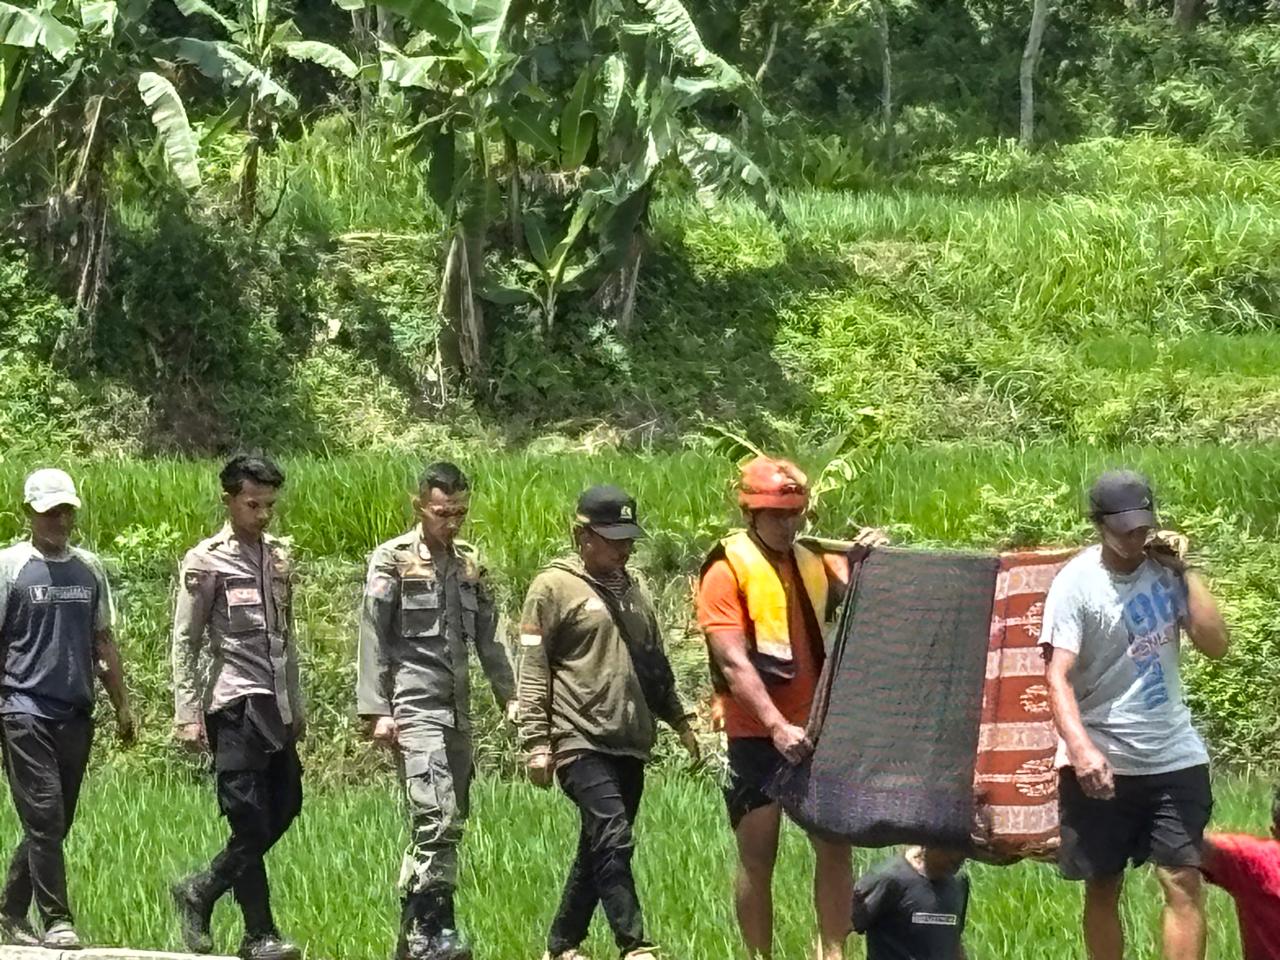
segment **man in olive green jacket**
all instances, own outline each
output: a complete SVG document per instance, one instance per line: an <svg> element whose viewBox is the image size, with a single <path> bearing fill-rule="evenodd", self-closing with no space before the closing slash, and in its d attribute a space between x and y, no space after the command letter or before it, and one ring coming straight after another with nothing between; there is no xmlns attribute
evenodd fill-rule
<svg viewBox="0 0 1280 960"><path fill-rule="evenodd" d="M530 586L522 617L518 720L531 780L547 787L554 776L579 809L581 820L579 845L548 940L548 960L577 960L597 903L602 906L623 957L633 960L653 960L655 954L646 934L631 868L634 826L643 790L645 765L656 739L656 719L662 719L678 732L683 746L695 760L699 750L688 712L679 700L651 598L625 570L635 540L645 535L636 522L636 501L614 486L595 486L580 496L574 533L577 555L552 562Z"/></svg>

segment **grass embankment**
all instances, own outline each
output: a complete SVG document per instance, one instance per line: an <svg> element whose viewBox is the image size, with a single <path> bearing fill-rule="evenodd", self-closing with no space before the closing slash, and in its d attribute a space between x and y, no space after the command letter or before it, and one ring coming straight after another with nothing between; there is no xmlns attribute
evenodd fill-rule
<svg viewBox="0 0 1280 960"><path fill-rule="evenodd" d="M155 948L178 946L166 885L172 877L203 864L225 840L210 786L168 778L157 781L104 771L86 786L80 815L69 844L71 889L83 934L96 942ZM302 817L269 858L275 913L284 931L304 942L312 960L380 960L390 954L397 908L394 887L405 832L398 795L387 782L339 790L315 789L308 795ZM462 921L476 942L478 960L519 960L539 957L576 840L576 815L564 796L485 778L477 784L463 855L460 902ZM638 879L650 932L680 960L724 960L739 955L730 897L732 842L719 793L707 781L671 776L652 780L639 823ZM1081 955L1079 887L1060 880L1051 866L1030 863L1001 868L972 865L972 898L966 943L970 956L1006 960L1052 960ZM803 958L812 929L811 853L797 830L786 830L775 887L778 957ZM1125 911L1133 960L1156 960L1159 891L1148 870L1127 884ZM1216 827L1259 832L1270 808L1263 785L1223 780L1217 785ZM1241 955L1233 914L1225 894L1210 893L1211 956L1225 960ZM229 953L239 941L239 914L229 896L214 914L219 946ZM601 917L586 947L592 957L616 955ZM14 837L13 814L6 803L0 810L5 836ZM885 852L860 850L857 869L864 870Z"/></svg>
<svg viewBox="0 0 1280 960"><path fill-rule="evenodd" d="M1212 664L1187 656L1192 705L1222 760L1269 765L1280 759L1274 705L1279 698L1273 655L1280 632L1280 588L1273 573L1280 562L1280 507L1274 492L1280 449L1269 444L1238 447L1127 448L1111 452L1049 446L1018 450L968 447L889 451L879 456L853 454L827 471L824 481L838 483L819 498L815 530L842 535L863 524L888 526L898 542L950 546L1072 543L1084 538L1079 490L1106 465L1134 464L1153 475L1169 522L1189 534L1235 625L1235 648L1226 660ZM670 454L497 453L458 451L475 484L469 535L484 551L514 636L520 600L537 567L565 549L572 506L577 493L594 482L617 481L635 492L649 536L635 562L656 593L682 688L692 703L706 704L705 654L691 617L690 586L705 553L738 520L730 492L733 460L707 451ZM314 732L307 748L315 768L335 777L363 776L376 764L359 740L353 718L354 611L363 577L362 559L375 544L410 525L407 497L420 462L406 457L373 456L332 460L292 458L278 529L294 538L298 559L297 616ZM115 571L121 637L147 730L137 761L166 767L169 712L168 638L172 579L183 551L218 527L220 520L214 461L89 462L76 470L86 499L80 533L83 542L107 556ZM515 750L486 693L478 692L481 762L490 769L511 770ZM24 472L43 460L25 458L0 464L0 490L6 491L0 516L0 541L20 535L19 493ZM822 458L811 454L806 465L818 477Z"/></svg>
<svg viewBox="0 0 1280 960"><path fill-rule="evenodd" d="M959 154L849 192L791 191L778 222L749 207L727 203L712 212L671 200L656 205L632 332L625 336L567 306L552 333L542 333L538 317L492 304L491 370L481 400L440 405L433 364L441 230L405 160L378 149L379 135L330 119L268 161L289 183L277 220L254 240L225 225L152 214L124 217L111 293L92 345L67 335L75 355L54 348L75 317L42 292L35 266L0 262L0 318L19 334L0 354L0 447L76 449L91 454L223 449L241 443L304 451L411 449L442 437L481 437L486 444L522 443L545 433L582 436L603 444L673 446L713 421L739 426L761 440L845 435L865 448L934 441L1057 441L1092 444L1264 440L1280 435L1280 374L1272 361L1280 347L1280 161L1229 157L1159 139L1096 140L1034 155L998 146Z"/></svg>

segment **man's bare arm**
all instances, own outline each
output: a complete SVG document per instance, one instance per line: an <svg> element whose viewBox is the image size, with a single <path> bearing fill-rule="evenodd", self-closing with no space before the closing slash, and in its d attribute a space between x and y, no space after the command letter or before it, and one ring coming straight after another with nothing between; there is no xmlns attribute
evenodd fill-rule
<svg viewBox="0 0 1280 960"><path fill-rule="evenodd" d="M1093 742L1083 724L1077 699L1069 676L1077 661L1077 655L1068 649L1053 648L1046 673L1053 716L1059 734L1066 743L1069 759L1082 788L1089 796L1102 799L1110 798L1114 792L1113 772L1106 758Z"/></svg>
<svg viewBox="0 0 1280 960"><path fill-rule="evenodd" d="M132 713L120 655L110 630L99 630L95 635L95 656L98 663L98 674L115 711L120 739L127 744L133 741L136 735L136 726Z"/></svg>
<svg viewBox="0 0 1280 960"><path fill-rule="evenodd" d="M1206 656L1216 660L1227 653L1229 645L1229 630L1218 605L1200 575L1193 570L1187 570L1184 575L1188 594L1187 632L1196 648Z"/></svg>
<svg viewBox="0 0 1280 960"><path fill-rule="evenodd" d="M811 749L803 728L789 723L774 704L762 679L747 655L747 639L741 631L710 631L707 637L711 654L724 677L735 700L749 711L769 732L775 746L790 762L796 763L803 759Z"/></svg>

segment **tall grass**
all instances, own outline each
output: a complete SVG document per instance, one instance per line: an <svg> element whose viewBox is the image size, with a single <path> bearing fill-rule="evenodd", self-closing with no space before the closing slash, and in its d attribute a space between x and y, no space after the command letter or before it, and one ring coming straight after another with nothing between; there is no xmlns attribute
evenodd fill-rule
<svg viewBox="0 0 1280 960"><path fill-rule="evenodd" d="M997 544L1012 532L993 526L992 501L1012 495L1044 513L1046 528L1079 528L1083 492L1092 476L1109 466L1127 464L1150 473L1172 522L1182 515L1223 513L1252 535L1280 540L1280 502L1273 482L1280 468L1280 445L1260 444L1243 446L1125 447L1111 450L1045 445L1023 448L972 445L891 449L879 454L849 454L853 478L822 496L815 527L836 536L864 524L895 525L911 540L960 544ZM691 549L675 566L688 573L716 537L739 521L730 490L737 468L730 458L703 451L667 453L561 453L462 451L458 458L474 480L469 536L483 546L490 564L504 579L527 583L536 568L565 547L576 495L595 482L618 482L638 496L642 521L665 551L673 540ZM288 481L278 524L305 556L361 560L376 544L411 525L409 497L425 459L451 455L448 449L432 449L419 458L396 455L334 458L284 457ZM169 528L151 547L168 555L152 558L176 561L183 549L213 532L221 522L216 461L162 460L70 463L85 495L79 534L86 543L111 555L116 541L142 529ZM0 490L8 492L0 511L0 541L22 534L21 485L27 471L59 458L23 458L0 463ZM1053 503L1040 503L1037 491L1063 489ZM821 463L806 463L815 474Z"/></svg>
<svg viewBox="0 0 1280 960"><path fill-rule="evenodd" d="M217 815L210 782L173 778L129 778L105 769L89 779L69 845L70 887L83 935L95 942L154 948L177 948L177 928L167 897L166 882L208 861L225 838L225 824ZM396 911L394 884L406 828L389 775L379 782L342 790L316 789L308 794L301 819L268 858L276 916L283 930L304 943L308 957L379 960L391 952ZM576 816L564 796L482 778L477 785L462 857L461 920L476 942L478 960L512 960L539 956L576 839ZM649 932L674 955L689 960L723 960L740 954L731 906L732 841L718 790L707 782L674 776L652 779L640 818L636 866ZM1002 869L972 865L972 900L965 943L971 956L1019 960L1055 960L1081 954L1078 888L1059 879L1046 864L1022 864ZM797 831L786 829L775 884L776 939L779 957L804 957L815 927L810 899L812 854ZM1126 886L1125 915L1133 960L1156 960L1159 895L1154 878L1143 870ZM1221 780L1214 817L1217 827L1259 832L1268 817L1269 801L1264 785ZM1211 957L1239 957L1239 942L1228 898L1215 891L1210 894ZM229 953L239 941L239 918L229 896L214 915L218 948ZM616 949L599 917L586 947L592 956L610 957ZM866 870L888 851L858 851L858 870ZM0 817L11 843L17 839L13 813L6 803ZM851 956L863 956L856 938Z"/></svg>

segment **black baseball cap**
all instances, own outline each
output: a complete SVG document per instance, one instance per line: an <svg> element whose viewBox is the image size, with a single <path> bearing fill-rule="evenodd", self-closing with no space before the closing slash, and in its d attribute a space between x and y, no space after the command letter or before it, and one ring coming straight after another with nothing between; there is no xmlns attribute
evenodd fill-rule
<svg viewBox="0 0 1280 960"><path fill-rule="evenodd" d="M592 531L609 540L633 540L642 538L646 535L637 522L636 500L620 488L610 485L596 485L582 493L577 504L577 522L588 526Z"/></svg>
<svg viewBox="0 0 1280 960"><path fill-rule="evenodd" d="M1104 521L1109 528L1118 533L1127 533L1142 526L1157 527L1154 497L1148 480L1139 473L1128 470L1111 470L1103 473L1095 482L1089 493L1091 516Z"/></svg>

